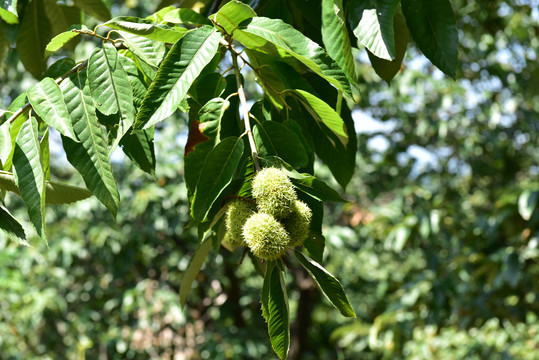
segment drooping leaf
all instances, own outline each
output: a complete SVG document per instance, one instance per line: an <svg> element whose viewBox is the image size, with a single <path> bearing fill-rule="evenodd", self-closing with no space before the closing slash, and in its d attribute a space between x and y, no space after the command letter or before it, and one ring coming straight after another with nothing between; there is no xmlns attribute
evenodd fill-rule
<svg viewBox="0 0 539 360"><path fill-rule="evenodd" d="M20 190L22 198L28 210L29 217L39 236L46 241L45 228L45 179L42 166L40 159L40 149L37 120L33 117L23 124L15 142L13 159L14 175L15 182Z"/></svg>
<svg viewBox="0 0 539 360"><path fill-rule="evenodd" d="M321 263L323 259L323 254L325 247L325 238L322 233L315 231L311 231L308 237L304 242L303 246L307 250L309 254L316 262Z"/></svg>
<svg viewBox="0 0 539 360"><path fill-rule="evenodd" d="M68 30L61 33L55 36L47 45L45 49L45 57L46 57L62 48L63 46L76 37L80 35L80 33L72 30L89 30L85 25L72 25Z"/></svg>
<svg viewBox="0 0 539 360"><path fill-rule="evenodd" d="M29 246L26 240L26 235L23 227L4 206L0 204L0 233L4 232L3 233L8 236L8 238L15 240L19 245Z"/></svg>
<svg viewBox="0 0 539 360"><path fill-rule="evenodd" d="M183 308L185 306L187 299L193 283L197 276L205 260L211 249L212 242L211 239L205 239L199 246L192 257L190 262L185 272L182 277L182 280L180 286L180 304Z"/></svg>
<svg viewBox="0 0 539 360"><path fill-rule="evenodd" d="M365 9L358 25L353 31L360 42L363 45L377 57L390 61L395 58L395 49L394 30L393 23L399 0L375 0L375 9Z"/></svg>
<svg viewBox="0 0 539 360"><path fill-rule="evenodd" d="M41 161L43 169L43 173L46 180L50 180L50 157L49 136L50 126L45 123L40 123L40 132L41 136L40 143L40 147ZM43 128L45 129L43 132Z"/></svg>
<svg viewBox="0 0 539 360"><path fill-rule="evenodd" d="M73 203L87 198L93 195L88 189L50 181L46 181L45 189L46 191L46 204L62 204ZM14 175L12 173L4 171L0 171L0 189L3 189L21 195L20 191L15 181Z"/></svg>
<svg viewBox="0 0 539 360"><path fill-rule="evenodd" d="M322 0L322 25L321 29L323 42L328 53L336 62L340 66L351 81L355 81L356 78L354 60L352 53L350 40L348 34L342 0Z"/></svg>
<svg viewBox="0 0 539 360"><path fill-rule="evenodd" d="M12 143L10 133L10 122L5 122L0 125L0 170L3 165L7 160L12 150Z"/></svg>
<svg viewBox="0 0 539 360"><path fill-rule="evenodd" d="M100 20L105 21L111 18L111 14L110 11L103 0L73 0L76 6L84 11Z"/></svg>
<svg viewBox="0 0 539 360"><path fill-rule="evenodd" d="M296 134L285 126L275 121L266 121L253 127L253 134L260 156L266 156L277 155L295 168L301 168L307 166L309 160L301 141Z"/></svg>
<svg viewBox="0 0 539 360"><path fill-rule="evenodd" d="M164 43L176 43L188 30L184 28L173 28L163 24L158 24L151 20L135 17L121 16L108 21L102 25L104 25L116 30L121 30L128 33Z"/></svg>
<svg viewBox="0 0 539 360"><path fill-rule="evenodd" d="M235 171L239 164L243 151L244 146L242 138L232 137L228 137L215 146L212 151L208 154L198 180L191 208L191 212L194 222L197 223L204 221L213 204L225 188L231 182Z"/></svg>
<svg viewBox="0 0 539 360"><path fill-rule="evenodd" d="M323 267L319 263L298 251L296 251L295 254L298 260L318 284L324 294L333 305L340 311L343 316L350 317L356 317L356 315L342 286L338 280Z"/></svg>
<svg viewBox="0 0 539 360"><path fill-rule="evenodd" d="M221 34L211 27L202 27L189 32L173 46L163 61L157 74L148 91L137 116L135 129L146 128L170 116L176 109L186 95L189 88L201 71L211 60L217 51L219 43L222 38Z"/></svg>
<svg viewBox="0 0 539 360"><path fill-rule="evenodd" d="M458 59L458 45L459 41L454 14L449 0L439 0L435 1L425 0L402 0L402 8L408 27L413 38L419 48L428 59L443 72L453 78L455 78Z"/></svg>
<svg viewBox="0 0 539 360"><path fill-rule="evenodd" d="M294 57L314 72L351 97L351 89L348 79L343 71L337 63L317 44L289 25L278 19L272 19L261 17L255 17L251 19L243 22L239 29L234 32L234 38L241 42L248 48L263 51L275 52ZM251 35L252 41L243 41L238 37L243 33Z"/></svg>
<svg viewBox="0 0 539 360"><path fill-rule="evenodd" d="M52 30L51 25L47 17L42 15L45 13L45 1L31 1L25 9L24 16L21 25L21 30L17 39L16 47L21 61L25 67L35 78L40 79L45 69L46 65L44 54L46 46L52 37Z"/></svg>
<svg viewBox="0 0 539 360"><path fill-rule="evenodd" d="M211 25L211 22L207 18L203 16L191 9L187 8L180 8L169 11L165 15L163 21L165 22L177 24L190 25L200 26L201 25Z"/></svg>
<svg viewBox="0 0 539 360"><path fill-rule="evenodd" d="M106 41L101 49L96 49L92 54L89 60L88 69L88 74L89 88L97 108L100 112L106 115L119 114L120 122L111 136L116 139L113 146L114 148L126 132L130 129L134 122L134 116L135 110L133 104L133 94L127 74L119 60L118 54L114 46Z"/></svg>
<svg viewBox="0 0 539 360"><path fill-rule="evenodd" d="M123 151L139 168L153 176L155 175L155 169L156 163L154 145L154 127L143 130L136 130L126 133L120 142Z"/></svg>
<svg viewBox="0 0 539 360"><path fill-rule="evenodd" d="M109 152L105 135L97 119L85 72L80 71L62 82L60 86L70 115L75 133L80 143L75 142L66 137L62 137L64 148L69 161L82 176L88 189L116 216L119 200L119 196L116 183L111 168Z"/></svg>
<svg viewBox="0 0 539 360"><path fill-rule="evenodd" d="M395 59L391 61L385 60L378 57L368 51L368 55L375 72L385 81L389 84L395 75L400 71L405 54L407 49L409 32L405 22L404 17L401 12L397 12L394 18L395 40Z"/></svg>
<svg viewBox="0 0 539 360"><path fill-rule="evenodd" d="M17 10L17 0L4 0L0 2L0 18L9 24L17 24L19 21Z"/></svg>
<svg viewBox="0 0 539 360"><path fill-rule="evenodd" d="M219 11L210 17L217 25L217 27L224 29L225 32L230 35L234 35L235 39L240 42L248 42L252 41L252 36L236 30L241 22L256 16L256 13L248 5L236 0L232 0L224 5Z"/></svg>
<svg viewBox="0 0 539 360"><path fill-rule="evenodd" d="M45 4L45 13L40 15L47 17L51 26L52 31L51 34L53 36L65 31L72 23L67 20L59 5L58 5L56 0L42 0ZM80 22L80 19L77 18L78 21L75 22Z"/></svg>
<svg viewBox="0 0 539 360"><path fill-rule="evenodd" d="M35 85L27 90L28 99L34 110L39 116L45 122L56 129L63 135L70 138L75 141L78 141L73 129L67 107L66 107L60 87L56 84L52 78L45 78Z"/></svg>
<svg viewBox="0 0 539 360"><path fill-rule="evenodd" d="M281 270L273 262L268 264L264 280L262 291L262 312L266 320L268 327L268 332L273 349L280 359L286 359L287 357L290 344L290 327L289 318L288 297L284 280Z"/></svg>
<svg viewBox="0 0 539 360"><path fill-rule="evenodd" d="M325 102L314 95L303 90L297 90L292 91L319 125L323 125L330 131L337 136L344 147L348 144L348 135L346 130L346 126L343 120L335 110Z"/></svg>

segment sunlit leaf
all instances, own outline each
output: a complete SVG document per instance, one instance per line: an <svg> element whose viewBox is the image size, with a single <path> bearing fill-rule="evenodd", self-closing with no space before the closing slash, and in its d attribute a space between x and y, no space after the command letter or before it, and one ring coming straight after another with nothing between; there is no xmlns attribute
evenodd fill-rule
<svg viewBox="0 0 539 360"><path fill-rule="evenodd" d="M108 21L102 25L118 30L121 30L128 33L153 40L166 43L174 43L180 39L188 30L184 28L172 28L164 24L159 24L149 20L135 17L121 16Z"/></svg>
<svg viewBox="0 0 539 360"><path fill-rule="evenodd" d="M17 24L19 21L17 10L17 0L2 0L0 3L0 18L9 24Z"/></svg>
<svg viewBox="0 0 539 360"><path fill-rule="evenodd" d="M0 204L0 233L3 233L8 236L8 238L15 240L18 244L26 246L30 245L26 242L26 235L24 229L21 225L13 216L4 206Z"/></svg>
<svg viewBox="0 0 539 360"><path fill-rule="evenodd" d="M208 238L201 243L191 258L190 262L186 270L183 274L182 279L180 286L180 304L183 308L187 301L187 299L193 283L197 276L205 260L211 249L212 241Z"/></svg>
<svg viewBox="0 0 539 360"><path fill-rule="evenodd" d="M203 16L191 9L187 8L180 8L169 11L165 15L163 21L165 22L177 24L192 25L198 26L203 25L211 25L211 22L207 18Z"/></svg>
<svg viewBox="0 0 539 360"><path fill-rule="evenodd" d="M45 51L45 57L48 57L50 54L55 52L62 48L63 46L76 37L80 35L80 33L72 30L89 30L85 25L72 25L68 30L61 33L55 36L47 45Z"/></svg>

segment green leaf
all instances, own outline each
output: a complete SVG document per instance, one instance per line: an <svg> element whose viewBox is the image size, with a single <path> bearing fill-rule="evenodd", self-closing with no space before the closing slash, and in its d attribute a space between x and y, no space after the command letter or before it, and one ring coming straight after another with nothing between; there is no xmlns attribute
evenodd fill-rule
<svg viewBox="0 0 539 360"><path fill-rule="evenodd" d="M35 85L27 90L28 99L34 110L39 116L43 120L48 124L56 129L63 135L70 138L75 141L78 141L73 129L67 107L66 107L60 87L55 82L52 78L45 78Z"/></svg>
<svg viewBox="0 0 539 360"><path fill-rule="evenodd" d="M220 142L208 155L200 174L196 188L191 208L192 216L195 224L204 221L213 204L225 188L232 180L234 173L240 162L244 147L242 138L232 137L228 137Z"/></svg>
<svg viewBox="0 0 539 360"><path fill-rule="evenodd" d="M287 358L290 343L290 328L289 317L288 298L286 290L286 285L282 273L274 262L268 263L262 290L262 312L268 325L268 332L272 346L274 350L281 360Z"/></svg>
<svg viewBox="0 0 539 360"><path fill-rule="evenodd" d="M323 259L323 254L325 247L325 243L326 239L322 234L316 231L311 231L308 237L305 241L303 245L310 255L316 262L321 263Z"/></svg>
<svg viewBox="0 0 539 360"><path fill-rule="evenodd" d="M166 43L176 43L188 30L184 28L172 28L166 25L156 23L151 20L135 17L121 16L108 21L102 25L104 25L116 30L121 30L128 33L153 40Z"/></svg>
<svg viewBox="0 0 539 360"><path fill-rule="evenodd" d="M155 169L156 163L154 147L154 128L153 127L143 130L136 130L126 133L120 142L123 151L139 168L153 176L155 175Z"/></svg>
<svg viewBox="0 0 539 360"><path fill-rule="evenodd" d="M90 197L93 194L87 189L66 184L48 181L46 181L45 189L46 191L46 204L62 204L73 203ZM0 188L21 195L20 191L15 181L14 175L12 173L4 171L0 171Z"/></svg>
<svg viewBox="0 0 539 360"><path fill-rule="evenodd" d="M163 21L165 22L177 24L192 25L196 26L205 25L211 25L211 23L208 19L191 9L187 8L179 8L170 11L165 14Z"/></svg>
<svg viewBox="0 0 539 360"><path fill-rule="evenodd" d="M377 57L390 61L395 58L395 44L393 23L399 0L375 0L375 9L365 9L358 25L353 31L360 42L363 45Z"/></svg>
<svg viewBox="0 0 539 360"><path fill-rule="evenodd" d="M531 218L534 212L537 207L539 200L539 191L533 191L526 190L519 196L518 203L518 211L521 216L524 220L529 221Z"/></svg>
<svg viewBox="0 0 539 360"><path fill-rule="evenodd" d="M166 51L166 47L164 43L135 35L120 30L119 33L124 39L124 43L131 53L137 57L142 63L152 68L153 74L165 56ZM154 74L150 75L145 69L142 69L146 75L153 79Z"/></svg>
<svg viewBox="0 0 539 360"><path fill-rule="evenodd" d="M385 60L378 57L368 51L368 55L375 72L385 81L389 84L395 75L400 71L405 54L407 49L409 33L404 17L401 12L397 12L394 19L395 39L395 59L391 61Z"/></svg>
<svg viewBox="0 0 539 360"><path fill-rule="evenodd" d="M108 8L103 0L73 0L74 4L87 13L95 17L100 20L105 21L111 18L111 14Z"/></svg>
<svg viewBox="0 0 539 360"><path fill-rule="evenodd" d="M294 132L285 126L274 121L265 121L253 128L253 134L260 156L277 155L295 168L301 168L307 166L309 159L300 139Z"/></svg>
<svg viewBox="0 0 539 360"><path fill-rule="evenodd" d="M26 235L24 229L21 225L5 207L0 204L0 233L4 233L7 237L13 239L20 245L29 246L26 240Z"/></svg>
<svg viewBox="0 0 539 360"><path fill-rule="evenodd" d="M47 45L45 49L45 57L48 57L50 54L55 52L62 48L63 46L76 37L80 35L80 33L72 30L89 30L85 25L72 25L68 30L61 33L55 36Z"/></svg>
<svg viewBox="0 0 539 360"><path fill-rule="evenodd" d="M12 142L10 134L10 122L4 122L0 127L0 169L2 168L3 164L5 164L12 150Z"/></svg>
<svg viewBox="0 0 539 360"><path fill-rule="evenodd" d="M135 110L133 104L133 94L128 77L119 59L118 53L112 44L106 42L101 49L95 49L89 60L88 73L89 88L97 108L102 113L106 115L119 114L120 118L120 122L118 126L112 134L112 138L116 138L113 148L114 148L126 132L130 129L134 122L134 116Z"/></svg>
<svg viewBox="0 0 539 360"><path fill-rule="evenodd" d="M439 0L435 1L425 0L402 0L402 8L408 27L413 38L419 48L428 59L443 72L453 78L455 78L458 59L458 34L454 14L449 0Z"/></svg>
<svg viewBox="0 0 539 360"><path fill-rule="evenodd" d="M233 34L235 39L240 42L252 42L253 37L240 31L236 31L236 30L241 22L256 16L256 14L248 5L236 0L232 0L224 5L219 11L210 17L217 25L218 28L222 28L227 34L231 35Z"/></svg>
<svg viewBox="0 0 539 360"><path fill-rule="evenodd" d="M81 142L77 143L66 137L62 137L64 148L69 161L82 176L87 187L111 212L115 217L118 209L119 197L116 183L114 179L110 162L110 156L105 135L97 119L85 72L81 71L73 75L61 83L61 87L72 122L75 133Z"/></svg>
<svg viewBox="0 0 539 360"><path fill-rule="evenodd" d="M13 161L15 182L20 190L22 198L28 210L29 217L39 236L46 241L45 228L45 179L40 158L40 147L38 135L38 127L36 119L33 117L23 124L15 142Z"/></svg>
<svg viewBox="0 0 539 360"><path fill-rule="evenodd" d="M0 3L1 4L0 9L0 18L9 24L17 24L19 21L17 10L17 0L2 0Z"/></svg>
<svg viewBox="0 0 539 360"><path fill-rule="evenodd" d="M345 74L338 64L317 44L289 25L278 19L272 19L261 17L256 17L242 23L242 25L238 30L234 32L234 38L239 41L248 48L263 51L271 52L294 57L314 72L351 97L351 90L349 82ZM250 34L253 41L246 41L239 37L243 33Z"/></svg>
<svg viewBox="0 0 539 360"><path fill-rule="evenodd" d="M46 46L52 37L52 31L51 26L47 17L42 15L45 13L45 1L31 1L25 9L24 16L21 25L21 30L17 39L16 46L19 57L24 66L35 78L40 79L46 67L44 55Z"/></svg>
<svg viewBox="0 0 539 360"><path fill-rule="evenodd" d="M352 82L355 82L356 76L355 71L354 58L352 53L350 40L348 34L348 30L346 25L344 9L342 0L322 0L322 27L321 27L323 42L328 53L332 57L345 73Z"/></svg>
<svg viewBox="0 0 539 360"><path fill-rule="evenodd" d="M335 134L344 147L348 144L348 136L345 123L338 113L325 102L314 95L306 91L297 89L289 91L295 94L299 101L304 105L306 110L307 110L320 126L324 126L330 131Z"/></svg>
<svg viewBox="0 0 539 360"><path fill-rule="evenodd" d="M211 249L212 241L208 238L202 242L196 250L184 274L183 274L179 292L180 298L180 304L183 308L185 306L187 299L193 283L199 272Z"/></svg>
<svg viewBox="0 0 539 360"><path fill-rule="evenodd" d="M146 128L168 117L173 113L184 98L191 85L202 70L211 60L217 51L219 43L222 38L221 34L211 27L202 27L189 32L173 46L163 61L157 74L148 91L137 116L135 129Z"/></svg>
<svg viewBox="0 0 539 360"><path fill-rule="evenodd" d="M46 180L50 180L50 155L49 140L49 136L50 126L45 123L40 123L40 133L44 135L41 136L40 144L41 164L42 162L43 172ZM43 128L45 129L43 133Z"/></svg>
<svg viewBox="0 0 539 360"><path fill-rule="evenodd" d="M340 311L343 316L350 317L356 317L356 315L342 286L338 280L323 267L319 263L298 251L294 251L298 260L318 284L324 294L333 305Z"/></svg>

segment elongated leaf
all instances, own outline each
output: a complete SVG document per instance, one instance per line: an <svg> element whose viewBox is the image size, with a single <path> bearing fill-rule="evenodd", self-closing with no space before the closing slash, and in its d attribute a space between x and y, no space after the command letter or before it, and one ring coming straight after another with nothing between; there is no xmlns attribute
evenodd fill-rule
<svg viewBox="0 0 539 360"><path fill-rule="evenodd" d="M43 72L46 66L44 55L46 46L52 37L52 28L47 17L42 15L45 13L45 5L44 1L31 1L25 9L25 11L21 26L21 30L18 37L16 46L19 57L25 67L35 78L40 79Z"/></svg>
<svg viewBox="0 0 539 360"><path fill-rule="evenodd" d="M62 204L73 203L90 197L92 194L88 189L83 188L61 183L46 181L45 189L46 191L46 204ZM15 181L14 175L12 173L4 171L0 171L0 188L21 195L20 191Z"/></svg>
<svg viewBox="0 0 539 360"><path fill-rule="evenodd" d="M180 295L180 304L183 308L185 306L191 287L211 249L212 242L211 239L205 239L199 246L195 252L182 278L179 295Z"/></svg>
<svg viewBox="0 0 539 360"><path fill-rule="evenodd" d="M256 17L243 22L239 29L234 32L234 38L243 43L246 47L259 50L264 47L269 51L272 47L276 48L278 52L294 57L317 74L351 97L351 90L349 82L345 74L338 64L317 44L289 25L278 19L272 19L261 17ZM242 41L238 36L244 33L252 35L256 41Z"/></svg>
<svg viewBox="0 0 539 360"><path fill-rule="evenodd" d="M306 109L318 123L324 125L333 133L337 136L341 143L345 146L348 144L348 135L346 130L346 126L342 118L327 103L310 93L303 90L293 90L293 92L305 107Z"/></svg>
<svg viewBox="0 0 539 360"><path fill-rule="evenodd" d="M446 74L455 79L458 59L458 34L455 20L452 8L449 0L439 0L435 1L425 0L402 0L402 8L408 27L413 38L419 48L431 62Z"/></svg>
<svg viewBox="0 0 539 360"><path fill-rule="evenodd" d="M143 130L136 130L126 133L120 142L123 151L139 168L153 176L155 173L155 167L156 163L154 147L154 128L153 127Z"/></svg>
<svg viewBox="0 0 539 360"><path fill-rule="evenodd" d="M16 24L19 22L17 10L17 0L2 0L0 3L0 18L9 24Z"/></svg>
<svg viewBox="0 0 539 360"><path fill-rule="evenodd" d="M140 69L150 80L154 79L159 65L165 56L166 48L165 44L160 42L128 33L119 30L120 35L125 39L124 44L128 47L129 51L128 53L124 53L125 56L135 61Z"/></svg>
<svg viewBox="0 0 539 360"><path fill-rule="evenodd" d="M53 79L47 77L42 80L31 88L27 90L28 99L34 110L45 122L59 131L63 135L70 138L75 141L78 141L73 129L67 107L66 107L60 87L55 83Z"/></svg>
<svg viewBox="0 0 539 360"><path fill-rule="evenodd" d="M354 59L352 54L351 45L346 24L343 4L342 0L322 0L322 34L323 42L328 53L343 70L348 77L350 81L355 82L356 77L355 70Z"/></svg>
<svg viewBox="0 0 539 360"><path fill-rule="evenodd" d="M133 92L133 102L135 109L139 107L142 103L143 99L148 87L145 81L144 76L141 70L139 70L135 61L121 53L119 53L119 59L123 67L127 74L128 79ZM127 52L129 55L133 56L131 53Z"/></svg>
<svg viewBox="0 0 539 360"><path fill-rule="evenodd" d="M55 36L47 45L45 49L45 57L48 57L52 53L56 52L60 49L70 41L76 37L80 35L80 33L72 30L89 30L85 25L72 25L68 30L61 33Z"/></svg>
<svg viewBox="0 0 539 360"><path fill-rule="evenodd" d="M50 157L49 138L49 134L50 126L43 122L40 126L40 134L42 134L40 141L40 147L41 161L43 169L45 180L50 180ZM42 129L45 128L45 130Z"/></svg>
<svg viewBox="0 0 539 360"><path fill-rule="evenodd" d="M518 200L518 211L522 218L527 221L531 219L534 212L538 208L539 198L539 191L533 191L527 190L522 192Z"/></svg>
<svg viewBox="0 0 539 360"><path fill-rule="evenodd" d="M103 0L73 0L76 6L84 11L100 20L105 21L111 18L110 12L108 8Z"/></svg>
<svg viewBox="0 0 539 360"><path fill-rule="evenodd" d="M222 35L211 27L203 27L189 32L173 46L165 58L156 76L149 89L137 116L135 129L146 128L170 116L176 109L186 95L189 88L201 71L211 60L217 51Z"/></svg>
<svg viewBox="0 0 539 360"><path fill-rule="evenodd" d="M385 81L389 84L395 75L400 71L405 54L407 49L409 33L404 17L401 12L397 12L394 18L395 40L395 59L391 61L385 60L378 57L368 51L368 55L375 72Z"/></svg>
<svg viewBox="0 0 539 360"><path fill-rule="evenodd" d="M0 233L4 232L3 233L9 237L7 238L14 239L18 244L22 245L29 246L26 240L26 235L23 227L22 226L5 207L0 204Z"/></svg>
<svg viewBox="0 0 539 360"><path fill-rule="evenodd" d="M194 222L198 223L205 220L207 215L213 204L225 188L232 180L233 175L239 164L243 151L244 146L242 138L232 137L228 137L219 143L208 155L201 171L194 195L191 211Z"/></svg>
<svg viewBox="0 0 539 360"><path fill-rule="evenodd" d="M134 122L134 116L135 110L133 104L133 94L127 74L119 60L117 51L114 46L106 41L101 49L96 49L92 54L89 60L88 71L88 76L90 91L98 110L105 115L119 114L120 118L120 122L118 127L112 136L116 138L114 148L126 132L130 129Z"/></svg>
<svg viewBox="0 0 539 360"><path fill-rule="evenodd" d="M277 155L295 168L301 168L307 166L309 160L301 141L296 134L285 126L274 121L265 121L260 125L256 125L253 130L253 134L259 151L259 156Z"/></svg>
<svg viewBox="0 0 539 360"><path fill-rule="evenodd" d="M87 81L85 72L81 71L62 82L61 87L72 122L75 133L81 142L77 143L66 137L62 137L64 148L69 161L82 176L88 189L116 216L119 200L119 196L116 183L112 172L106 138L95 114L95 110Z"/></svg>
<svg viewBox="0 0 539 360"><path fill-rule="evenodd" d="M232 0L224 5L218 12L210 17L213 21L229 35L233 34L235 39L240 42L251 43L254 37L240 31L236 31L241 22L256 16L256 14L248 5L236 0Z"/></svg>
<svg viewBox="0 0 539 360"><path fill-rule="evenodd" d="M298 260L304 267L318 284L324 294L328 299L341 313L343 315L347 317L356 317L356 315L342 286L338 280L323 267L319 263L298 251L294 252Z"/></svg>
<svg viewBox="0 0 539 360"><path fill-rule="evenodd" d="M45 179L40 159L40 147L38 135L38 127L36 119L32 117L22 125L16 140L13 158L14 172L15 183L20 190L22 198L28 210L29 217L39 236L46 240L45 229Z"/></svg>
<svg viewBox="0 0 539 360"><path fill-rule="evenodd" d="M7 160L12 150L12 143L10 133L10 122L4 122L0 127L0 170L3 165Z"/></svg>
<svg viewBox="0 0 539 360"><path fill-rule="evenodd" d="M211 25L211 22L207 18L203 16L191 9L187 8L180 8L169 11L165 15L163 21L165 22L177 24L192 25L198 26L203 25Z"/></svg>
<svg viewBox="0 0 539 360"><path fill-rule="evenodd" d="M184 28L172 28L166 25L156 23L151 20L134 17L121 16L108 21L102 25L104 25L117 30L121 30L128 33L164 43L176 43L188 30Z"/></svg>
<svg viewBox="0 0 539 360"><path fill-rule="evenodd" d="M272 346L274 350L280 359L286 359L290 344L290 330L289 317L288 300L285 283L282 273L273 261L267 267L262 290L262 312L268 325L268 332Z"/></svg>

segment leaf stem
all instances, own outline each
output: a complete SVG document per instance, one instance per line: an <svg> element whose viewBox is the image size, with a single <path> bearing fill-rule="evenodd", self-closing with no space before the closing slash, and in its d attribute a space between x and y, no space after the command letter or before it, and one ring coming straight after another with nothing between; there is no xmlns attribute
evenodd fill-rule
<svg viewBox="0 0 539 360"><path fill-rule="evenodd" d="M234 48L232 44L228 41L228 47L232 55L233 66L235 73L239 98L241 103L242 115L244 121L245 131L248 137L249 142L254 166L257 173L261 169L260 164L258 158L258 153L254 139L251 129L249 111L248 111L245 93L241 77L240 69L238 65L238 61L237 59L240 55Z"/></svg>

